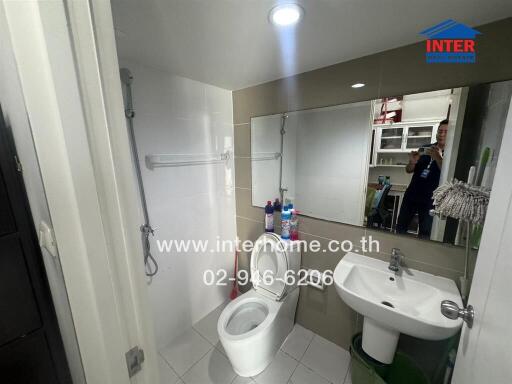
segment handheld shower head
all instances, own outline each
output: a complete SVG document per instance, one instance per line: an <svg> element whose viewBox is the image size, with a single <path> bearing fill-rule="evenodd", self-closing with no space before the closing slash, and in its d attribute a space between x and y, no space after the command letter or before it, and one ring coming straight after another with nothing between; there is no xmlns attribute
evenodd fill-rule
<svg viewBox="0 0 512 384"><path fill-rule="evenodd" d="M124 84L129 85L131 84L133 80L133 76L128 68L121 68L120 70L120 74L121 80Z"/></svg>

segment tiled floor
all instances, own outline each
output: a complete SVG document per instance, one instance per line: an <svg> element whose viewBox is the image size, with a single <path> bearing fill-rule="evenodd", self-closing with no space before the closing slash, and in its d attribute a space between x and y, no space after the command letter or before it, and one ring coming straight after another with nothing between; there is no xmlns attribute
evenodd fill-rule
<svg viewBox="0 0 512 384"><path fill-rule="evenodd" d="M260 374L252 378L244 378L236 375L219 341L216 328L218 318L224 306L221 306L202 319L186 332L173 341L169 346L160 351L160 367L162 384L279 384L351 384L349 368L350 356L347 351L306 329L299 325L295 326L271 364Z"/></svg>

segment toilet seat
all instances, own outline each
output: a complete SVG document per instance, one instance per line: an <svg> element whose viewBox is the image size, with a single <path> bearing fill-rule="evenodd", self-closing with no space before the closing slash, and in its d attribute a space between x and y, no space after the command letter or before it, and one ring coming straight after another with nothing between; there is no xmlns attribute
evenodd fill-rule
<svg viewBox="0 0 512 384"><path fill-rule="evenodd" d="M285 281L286 273L289 269L289 265L287 253L283 242L277 234L273 233L265 233L258 239L252 252L250 264L251 274L251 281L255 290L265 296L278 301L286 294L287 288Z"/></svg>

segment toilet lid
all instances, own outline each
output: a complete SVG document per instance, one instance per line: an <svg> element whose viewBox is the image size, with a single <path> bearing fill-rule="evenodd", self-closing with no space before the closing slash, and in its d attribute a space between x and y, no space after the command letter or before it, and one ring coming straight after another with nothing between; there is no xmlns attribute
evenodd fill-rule
<svg viewBox="0 0 512 384"><path fill-rule="evenodd" d="M279 236L273 233L264 233L257 241L251 255L251 280L254 288L260 293L279 301L284 295L286 290L285 275L288 268L287 254L282 241Z"/></svg>

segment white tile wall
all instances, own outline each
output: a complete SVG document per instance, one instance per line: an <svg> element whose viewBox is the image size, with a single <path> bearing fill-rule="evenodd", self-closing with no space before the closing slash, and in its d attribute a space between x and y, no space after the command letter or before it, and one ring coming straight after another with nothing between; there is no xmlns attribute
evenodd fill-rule
<svg viewBox="0 0 512 384"><path fill-rule="evenodd" d="M234 261L234 252L205 252L190 250L186 252L158 252L156 240L208 240L212 245L217 239L234 241L236 237L235 216L234 167L232 158L225 164L149 169L145 165L145 154L193 154L216 153L233 150L232 97L229 91L130 62L121 60L121 66L129 68L135 78L132 83L135 113L134 126L151 223L156 230L152 245L153 253L159 263L160 271L149 284L149 293L152 306L157 341L160 347L167 344L220 304L227 298L229 287L205 286L203 282L203 274L206 269L225 269L231 273Z"/></svg>
<svg viewBox="0 0 512 384"><path fill-rule="evenodd" d="M333 107L289 113L285 126L282 187L286 189L285 198L292 199L294 206L306 215L356 225L362 225L362 214L364 210L366 177L368 170L366 158L368 154L370 138L370 124L369 117L371 109L370 101ZM263 206L267 200L273 200L279 192L279 161L257 161L252 163L252 205ZM260 152L280 152L281 115L270 115L251 119L251 150L254 154Z"/></svg>
<svg viewBox="0 0 512 384"><path fill-rule="evenodd" d="M276 159L277 160L251 161L252 204L256 206L264 207L269 199L272 201L280 196L279 185L279 180L280 160ZM251 119L251 155L255 157L267 155L273 153L279 153L281 150L281 136L280 132L281 122L281 115L258 117Z"/></svg>

